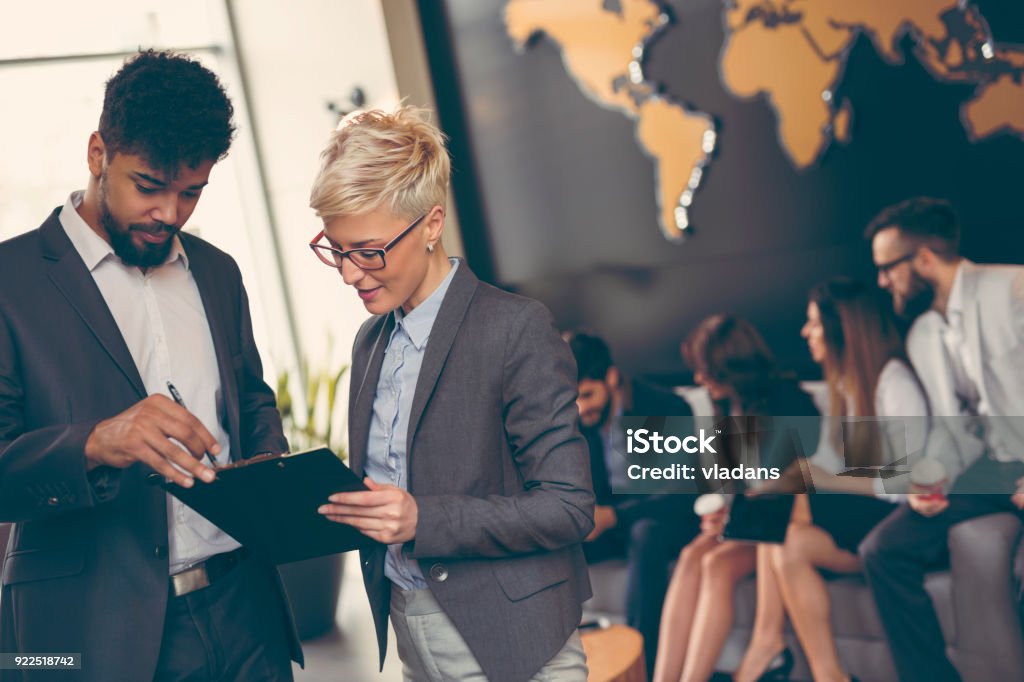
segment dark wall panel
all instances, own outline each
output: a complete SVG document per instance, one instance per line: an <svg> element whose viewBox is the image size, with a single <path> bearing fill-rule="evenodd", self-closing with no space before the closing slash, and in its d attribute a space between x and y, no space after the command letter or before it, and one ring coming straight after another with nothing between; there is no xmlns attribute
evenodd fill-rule
<svg viewBox="0 0 1024 682"><path fill-rule="evenodd" d="M545 301L563 326L583 325L607 336L624 367L639 374L676 375L683 369L677 351L679 341L702 316L724 310L747 316L760 327L785 364L809 376L815 372L799 334L807 290L816 280L837 273L873 279L869 250L860 237L867 220L886 205L920 193L950 199L962 215L964 254L980 262L1024 262L1024 140L1008 134L970 143L959 117L960 105L974 95L975 86L938 82L913 55L911 38L904 38L904 64L886 64L863 35L854 45L836 98L848 98L854 111L851 143L833 143L817 165L801 172L788 161L776 136L775 114L763 99L741 101L724 89L717 70L724 37L720 0L679 0L665 5L674 22L648 49L643 72L670 97L715 117L719 146L690 211L693 234L681 243L668 243L657 227L653 165L636 144L633 123L620 113L601 108L582 93L564 67L558 46L544 36L517 55L501 21L504 2L496 0L421 1L442 123L454 141L455 187L472 266L496 283ZM1024 4L992 1L978 3L999 42L1023 40Z"/></svg>

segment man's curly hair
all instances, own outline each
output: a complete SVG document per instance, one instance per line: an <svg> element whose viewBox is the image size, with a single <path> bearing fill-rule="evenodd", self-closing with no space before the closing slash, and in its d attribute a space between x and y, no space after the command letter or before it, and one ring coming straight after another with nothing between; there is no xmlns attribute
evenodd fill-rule
<svg viewBox="0 0 1024 682"><path fill-rule="evenodd" d="M99 132L111 156L126 153L140 156L155 168L174 175L183 163L193 168L206 161L218 161L227 154L235 129L232 119L233 107L216 75L189 57L172 52L145 50L134 56L107 82Z"/></svg>

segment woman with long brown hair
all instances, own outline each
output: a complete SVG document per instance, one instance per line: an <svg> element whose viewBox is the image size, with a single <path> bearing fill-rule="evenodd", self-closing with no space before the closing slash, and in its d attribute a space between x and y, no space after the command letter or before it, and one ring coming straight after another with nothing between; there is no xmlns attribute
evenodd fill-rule
<svg viewBox="0 0 1024 682"><path fill-rule="evenodd" d="M723 510L701 517L701 534L682 550L671 580L663 610L654 678L655 682L677 682L681 680L705 680L710 677L732 624L734 588L738 582L753 573L756 563L756 545L720 539L728 511ZM779 372L773 355L755 327L745 320L731 315L714 315L701 322L682 345L683 358L694 371L694 380L709 392L717 419L756 420L772 415L786 416L817 415L813 402L794 379ZM747 423L740 433L755 433L757 429Z"/></svg>
<svg viewBox="0 0 1024 682"><path fill-rule="evenodd" d="M927 403L916 377L904 357L902 342L890 310L874 290L847 278L832 278L811 290L803 331L812 357L822 367L830 398L830 413L816 454L810 460L811 475L818 494L797 496L784 544L757 545L758 600L754 631L747 652L733 679L739 681L787 679L793 656L784 648L783 631L787 613L805 653L814 679L818 682L851 680L840 663L830 623L830 602L821 568L839 574L860 572L857 545L896 505L875 496L877 479L835 476L844 469L884 465L895 456L888 446L884 420L852 420L841 424L841 418L906 417L894 432L906 437L903 447L913 451L922 446L926 431ZM855 494L821 494L822 490Z"/></svg>

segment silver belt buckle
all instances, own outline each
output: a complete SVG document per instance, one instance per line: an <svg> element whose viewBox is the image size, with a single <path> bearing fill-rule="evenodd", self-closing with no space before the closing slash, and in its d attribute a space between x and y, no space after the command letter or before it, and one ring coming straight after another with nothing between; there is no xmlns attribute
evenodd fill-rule
<svg viewBox="0 0 1024 682"><path fill-rule="evenodd" d="M204 563L171 576L175 596L179 597L204 588L208 587L210 583L205 563Z"/></svg>

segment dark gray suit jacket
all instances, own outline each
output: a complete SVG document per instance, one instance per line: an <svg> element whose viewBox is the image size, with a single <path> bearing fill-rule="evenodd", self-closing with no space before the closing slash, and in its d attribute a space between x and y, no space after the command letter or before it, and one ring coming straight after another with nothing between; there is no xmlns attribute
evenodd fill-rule
<svg viewBox="0 0 1024 682"><path fill-rule="evenodd" d="M568 346L561 340L544 305L480 283L463 261L453 278L432 329L414 395L407 441L409 486L420 510L416 538L409 545L434 595L469 646L489 680L504 682L528 680L562 648L581 618L581 603L592 594L580 543L593 527L593 498L587 446L577 430L576 369ZM394 314L373 317L362 326L354 344L350 415L351 466L358 474L364 469L372 408L386 345L394 326ZM362 552L364 579L377 629L382 664L385 655L391 584L384 574L385 549L381 546Z"/></svg>
<svg viewBox="0 0 1024 682"><path fill-rule="evenodd" d="M83 655L83 675L73 679L108 680L151 679L157 663L168 593L168 534L165 492L145 481L151 469L140 464L121 470L101 466L87 473L83 447L94 426L146 397L146 390L121 334L95 282L61 226L58 208L38 229L0 244L0 522L16 521L6 559L0 601L0 652L77 652ZM237 266L228 255L194 236L180 235L209 320L220 373L224 407L222 418L234 457L287 449L272 391L262 380L262 367L253 339L247 299ZM297 638L293 639L293 657L302 659ZM57 672L54 679L66 679L67 673Z"/></svg>

